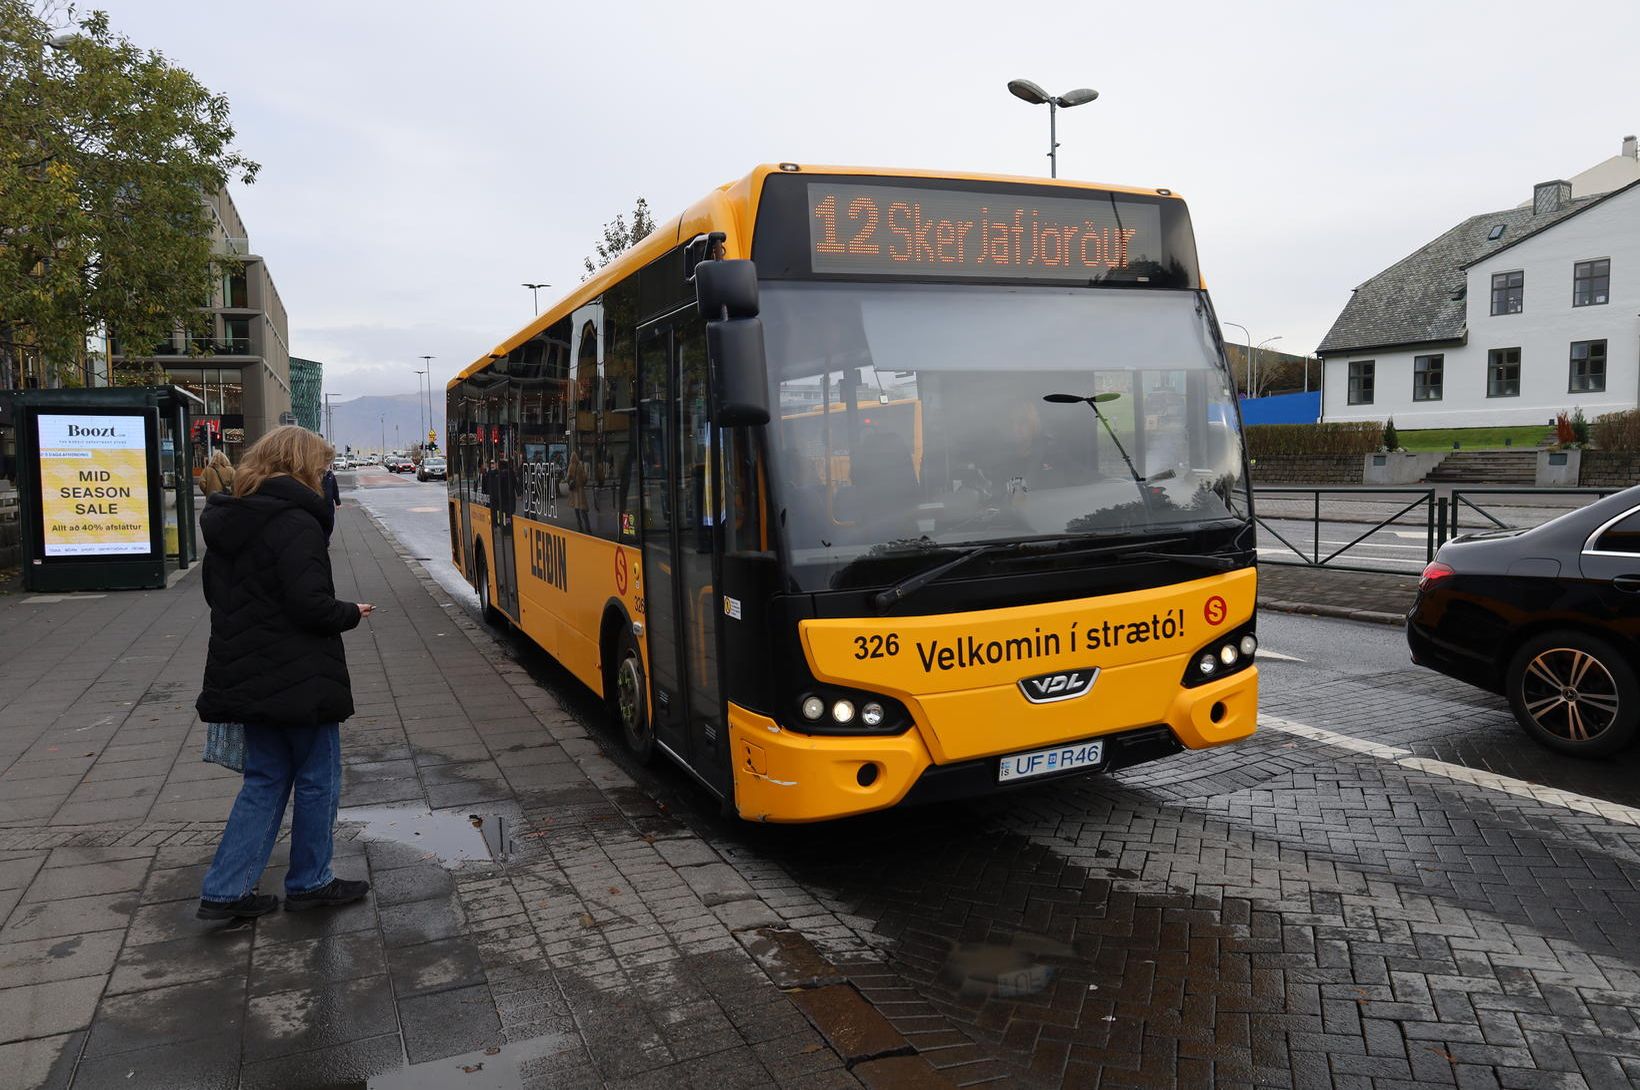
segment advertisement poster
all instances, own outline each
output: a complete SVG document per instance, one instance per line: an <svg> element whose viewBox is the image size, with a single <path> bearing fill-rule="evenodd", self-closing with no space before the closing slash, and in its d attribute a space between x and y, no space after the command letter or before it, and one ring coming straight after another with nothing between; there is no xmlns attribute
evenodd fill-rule
<svg viewBox="0 0 1640 1090"><path fill-rule="evenodd" d="M145 417L133 415L92 415L42 414L37 417L42 495L42 512L45 557L83 557L103 555L145 555L152 551Z"/></svg>

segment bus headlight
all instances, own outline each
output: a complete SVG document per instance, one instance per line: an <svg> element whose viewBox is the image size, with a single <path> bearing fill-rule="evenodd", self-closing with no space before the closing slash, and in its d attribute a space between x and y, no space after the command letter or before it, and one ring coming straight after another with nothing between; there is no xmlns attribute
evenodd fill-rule
<svg viewBox="0 0 1640 1090"><path fill-rule="evenodd" d="M812 721L820 720L825 711L825 703L820 697L811 695L802 700L801 712L805 719Z"/></svg>
<svg viewBox="0 0 1640 1090"><path fill-rule="evenodd" d="M870 727L880 726L885 717L885 710L881 704L876 702L868 702L860 709L860 717L863 724Z"/></svg>
<svg viewBox="0 0 1640 1090"><path fill-rule="evenodd" d="M1249 624L1222 634L1205 646L1199 647L1187 661L1182 682L1186 687L1202 685L1252 667L1258 644L1256 636Z"/></svg>
<svg viewBox="0 0 1640 1090"><path fill-rule="evenodd" d="M833 705L831 710L833 720L840 725L844 725L853 721L856 711L854 704L850 700L837 700Z"/></svg>

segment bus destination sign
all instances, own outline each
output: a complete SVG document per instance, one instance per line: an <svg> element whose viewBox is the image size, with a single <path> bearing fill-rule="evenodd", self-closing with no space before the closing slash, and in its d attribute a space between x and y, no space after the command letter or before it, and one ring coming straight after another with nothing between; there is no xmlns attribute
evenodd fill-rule
<svg viewBox="0 0 1640 1090"><path fill-rule="evenodd" d="M1164 277L1161 213L1157 204L1090 190L1085 197L1048 197L1002 191L980 192L824 181L807 183L811 273L1126 281L1142 283Z"/></svg>

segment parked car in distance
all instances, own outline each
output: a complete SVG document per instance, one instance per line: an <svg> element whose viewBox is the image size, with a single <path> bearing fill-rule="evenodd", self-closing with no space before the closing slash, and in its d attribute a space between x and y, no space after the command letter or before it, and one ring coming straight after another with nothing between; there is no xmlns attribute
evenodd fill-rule
<svg viewBox="0 0 1640 1090"><path fill-rule="evenodd" d="M348 459L344 456L339 455L334 458L331 468L333 472L338 472L345 471L350 468Z"/></svg>
<svg viewBox="0 0 1640 1090"><path fill-rule="evenodd" d="M446 463L441 459L431 459L424 459L417 470L417 480L424 482L435 479L440 480L446 480Z"/></svg>
<svg viewBox="0 0 1640 1090"><path fill-rule="evenodd" d="M1630 746L1640 729L1640 489L1631 488L1527 530L1497 530L1465 535L1444 544L1424 571L1406 633L1414 662L1505 696L1524 731L1549 749L1580 756L1607 756Z"/></svg>

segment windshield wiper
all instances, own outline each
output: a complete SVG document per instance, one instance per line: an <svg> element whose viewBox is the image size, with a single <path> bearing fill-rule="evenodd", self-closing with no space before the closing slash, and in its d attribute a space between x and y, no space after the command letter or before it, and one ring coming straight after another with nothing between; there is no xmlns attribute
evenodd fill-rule
<svg viewBox="0 0 1640 1090"><path fill-rule="evenodd" d="M1190 566L1219 571L1226 571L1243 566L1244 561L1222 555L1179 553L1146 550L1121 553L1114 559L1123 560L1165 560L1174 561Z"/></svg>
<svg viewBox="0 0 1640 1090"><path fill-rule="evenodd" d="M1065 548L1077 542L1088 540L1087 535L1071 535L1021 541L980 543L970 546L950 560L905 578L873 596L872 600L879 613L885 612L895 604L948 573L981 556L1006 552L1013 554L1060 552L1084 554L1091 553L1118 553L1130 549L1130 545L1097 545L1077 549ZM1163 545L1184 541L1184 537L1158 540L1152 544ZM1170 557L1174 554L1158 554Z"/></svg>

